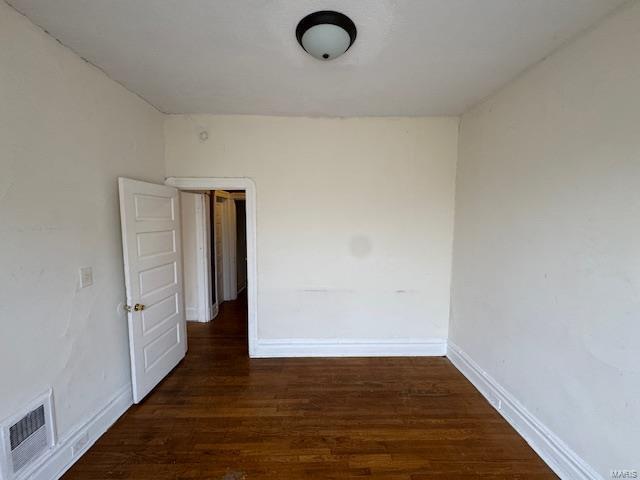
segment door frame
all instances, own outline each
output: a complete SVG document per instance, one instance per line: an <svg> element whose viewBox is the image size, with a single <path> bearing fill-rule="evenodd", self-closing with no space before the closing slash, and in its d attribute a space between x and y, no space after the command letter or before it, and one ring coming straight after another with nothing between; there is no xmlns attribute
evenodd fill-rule
<svg viewBox="0 0 640 480"><path fill-rule="evenodd" d="M257 294L258 290L257 271L257 247L256 236L257 232L256 221L256 185L252 179L244 177L170 177L165 180L165 184L185 191L220 190L245 190L246 224L247 262L247 287L248 309L248 348L250 357L255 357L258 344Z"/></svg>
<svg viewBox="0 0 640 480"><path fill-rule="evenodd" d="M246 263L246 253L244 256L244 260L242 263L244 274L244 283L242 287L238 289L238 277L240 270L238 267L238 250L237 248L238 244L237 229L235 241L236 249L236 269L235 267L236 276L235 283L236 295L240 294L247 286ZM230 197L234 200L236 209L236 219L237 215L238 202L242 202L243 207L246 211L246 196L244 192L233 192ZM240 253L244 252L246 249L246 236L245 241L244 249Z"/></svg>
<svg viewBox="0 0 640 480"><path fill-rule="evenodd" d="M211 260L211 249L210 242L211 228L209 214L209 199L210 195L208 191L196 191L190 192L182 191L180 196L182 212L183 259L187 249L194 248L195 262L195 272L187 272L186 264L183 265L183 278L186 279L189 274L195 273L195 293L196 299L194 305L187 305L187 290L185 281L185 310L187 321L206 323L212 321L217 315L219 305L213 300L211 270L209 264ZM185 242L185 207L191 210L194 220L192 233L196 244ZM183 196L182 193L188 193L193 194L193 201L188 197Z"/></svg>
<svg viewBox="0 0 640 480"><path fill-rule="evenodd" d="M217 298L213 303L211 269L211 254L210 241L211 229L209 217L209 193L198 192L199 197L195 207L196 213L196 267L198 299L198 314L200 322L208 322L214 319L218 312Z"/></svg>
<svg viewBox="0 0 640 480"><path fill-rule="evenodd" d="M221 222L222 230L221 235L222 239L223 277L222 285L217 285L216 288L221 288L219 295L223 302L237 299L237 272L236 257L237 255L235 215L235 201L230 193L223 190L215 190L215 201L214 205L217 205L218 199L222 199L223 209L223 217ZM217 249L213 254L217 254Z"/></svg>

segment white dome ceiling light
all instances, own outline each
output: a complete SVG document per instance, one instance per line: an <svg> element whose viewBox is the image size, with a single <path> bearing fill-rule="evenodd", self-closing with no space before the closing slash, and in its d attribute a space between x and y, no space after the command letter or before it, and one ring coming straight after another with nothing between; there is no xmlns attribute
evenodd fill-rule
<svg viewBox="0 0 640 480"><path fill-rule="evenodd" d="M357 35L357 30L355 25L352 20L345 15L341 13L333 11L318 11L303 18L299 23L296 29L296 36L299 43L305 51L315 58L321 60L332 60L344 54L353 44Z"/></svg>

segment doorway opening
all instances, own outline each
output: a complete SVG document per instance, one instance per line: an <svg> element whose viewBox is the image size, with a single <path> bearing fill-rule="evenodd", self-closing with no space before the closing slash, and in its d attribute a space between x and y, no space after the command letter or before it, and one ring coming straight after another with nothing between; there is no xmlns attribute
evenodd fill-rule
<svg viewBox="0 0 640 480"><path fill-rule="evenodd" d="M239 341L243 336L245 345L247 344L247 300L245 291L247 286L246 197L245 190L212 190L208 191L180 191L180 199L182 226L181 230L182 242L185 317L187 322L198 322L204 325L219 318L226 324L222 326L200 327L188 326L187 335L219 334L218 330L233 334Z"/></svg>
<svg viewBox="0 0 640 480"><path fill-rule="evenodd" d="M253 355L257 341L255 226L255 189L252 181L245 178L170 178L164 183L179 189L181 206L184 291L186 320L194 322L213 322L224 309L236 312L246 304L249 357Z"/></svg>

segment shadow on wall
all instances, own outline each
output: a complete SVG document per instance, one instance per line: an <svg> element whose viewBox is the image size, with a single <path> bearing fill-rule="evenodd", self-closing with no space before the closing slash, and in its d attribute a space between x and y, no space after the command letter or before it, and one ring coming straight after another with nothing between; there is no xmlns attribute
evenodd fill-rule
<svg viewBox="0 0 640 480"><path fill-rule="evenodd" d="M349 242L349 248L351 255L357 258L366 258L371 254L372 250L372 245L371 241L368 236L362 235L356 235L351 238Z"/></svg>

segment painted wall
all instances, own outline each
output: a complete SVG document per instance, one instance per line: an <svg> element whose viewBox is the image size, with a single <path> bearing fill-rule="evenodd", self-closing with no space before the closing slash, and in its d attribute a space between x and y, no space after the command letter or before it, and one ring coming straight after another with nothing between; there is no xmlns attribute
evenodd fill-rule
<svg viewBox="0 0 640 480"><path fill-rule="evenodd" d="M452 304L451 339L606 479L611 469L640 468L637 439L640 433L640 59L640 2L636 1L539 65L462 119L457 186Z"/></svg>
<svg viewBox="0 0 640 480"><path fill-rule="evenodd" d="M116 308L125 299L117 189L117 175L158 182L164 180L162 115L72 53L5 4L0 2L0 281L0 420L10 415L51 386L54 390L58 431L61 437L86 420L130 383L127 323L125 315ZM93 266L94 285L79 290L78 267Z"/></svg>
<svg viewBox="0 0 640 480"><path fill-rule="evenodd" d="M446 338L448 327L455 173L457 153L458 120L454 118L405 118L325 119L237 116L168 116L165 125L167 176L251 177L257 188L258 321L260 339L415 339ZM210 133L207 142L198 137L203 129Z"/></svg>

